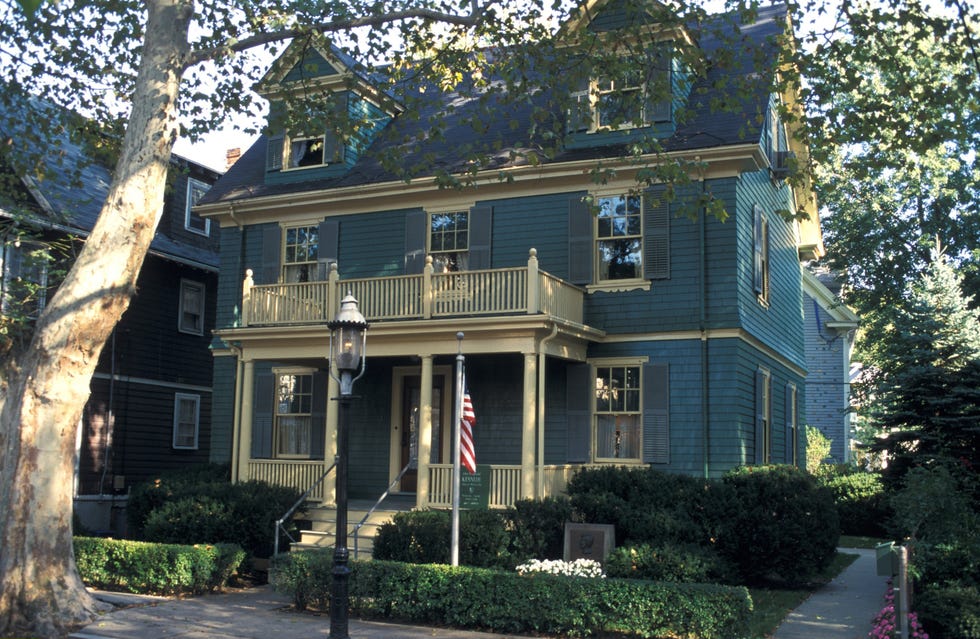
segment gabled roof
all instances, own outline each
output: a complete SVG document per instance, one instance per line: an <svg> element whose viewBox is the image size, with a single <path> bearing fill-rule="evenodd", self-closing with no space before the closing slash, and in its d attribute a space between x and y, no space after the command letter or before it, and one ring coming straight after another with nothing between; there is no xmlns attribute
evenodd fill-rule
<svg viewBox="0 0 980 639"><path fill-rule="evenodd" d="M495 99L489 96L486 112L499 114L498 118L485 122L486 130L477 132L466 122L478 112L478 100L462 98L456 94L431 89L416 95L422 102L418 117L394 119L366 153L343 175L307 181L265 184L266 136L260 137L199 203L204 205L262 197L403 181L403 176L386 169L376 158L383 153L396 152L405 164L412 165L436 158L430 169L462 174L470 169L465 149L489 141L498 152L487 170L507 169L522 165L522 158L512 159L510 151L522 149L531 126L532 106L519 101L494 110ZM742 48L726 67L714 65L709 69L708 78L695 84L686 107L692 114L665 143L665 151L683 152L759 144L761 124L772 88L771 78L757 74L752 65L753 56L761 49L771 47L773 40L786 29L786 10L784 6L759 8L756 20L751 25L741 24L737 15L717 15L709 28L692 25L690 31L710 59L721 45L712 34L720 26L738 32ZM540 158L543 165L621 157L628 154L628 147L607 145L587 148L565 148L552 157ZM747 96L730 86L720 89L712 88L714 79L733 74L740 76L754 87ZM428 137L426 124L432 118L439 118L445 128L439 140ZM535 99L538 106L552 104L550 91L563 90L548 85ZM719 111L714 105L725 102L730 108ZM564 113L553 113L554 118L564 118ZM404 140L424 140L418 145Z"/></svg>
<svg viewBox="0 0 980 639"><path fill-rule="evenodd" d="M85 237L94 226L107 196L112 177L111 170L88 153L63 130L45 153L48 170L42 178L21 174L20 179L37 205L33 212L24 214L25 221L38 227ZM183 243L158 231L149 250L162 257L212 270L216 269L219 263L217 251ZM13 144L22 144L37 136L29 136L20 128L28 119L11 119L0 101L0 139L10 138ZM46 117L66 121L69 114L65 110L32 99L26 108L44 111ZM179 156L172 156L171 170L191 164L207 174L213 171ZM10 217L14 214L0 206L0 217ZM71 171L77 169L77 180L72 180ZM60 170L63 165L71 170Z"/></svg>

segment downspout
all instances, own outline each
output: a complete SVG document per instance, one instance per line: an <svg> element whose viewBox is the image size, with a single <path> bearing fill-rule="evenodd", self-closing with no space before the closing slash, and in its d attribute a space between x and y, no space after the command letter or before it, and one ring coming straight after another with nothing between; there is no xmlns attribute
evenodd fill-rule
<svg viewBox="0 0 980 639"><path fill-rule="evenodd" d="M535 481L535 493L538 499L543 499L544 483L543 473L544 461L545 428L544 421L546 414L545 408L546 362L545 344L555 338L558 332L558 324L553 324L551 334L541 339L538 346L538 365L537 414L536 418L537 432L537 469Z"/></svg>
<svg viewBox="0 0 980 639"><path fill-rule="evenodd" d="M709 384L708 367L709 362L707 332L706 283L706 226L707 204L702 202L699 218L699 270L698 287L701 381L702 454L703 458L703 474L705 479L710 479L710 421L708 415L709 404L708 399ZM700 185L700 196L703 200L706 192L705 187L704 167L700 165L698 178ZM700 164L700 156L695 159Z"/></svg>
<svg viewBox="0 0 980 639"><path fill-rule="evenodd" d="M241 421L242 385L243 368L242 349L234 345L229 345L230 349L236 358L236 367L234 401L233 426L231 449L231 479L233 483L238 481Z"/></svg>

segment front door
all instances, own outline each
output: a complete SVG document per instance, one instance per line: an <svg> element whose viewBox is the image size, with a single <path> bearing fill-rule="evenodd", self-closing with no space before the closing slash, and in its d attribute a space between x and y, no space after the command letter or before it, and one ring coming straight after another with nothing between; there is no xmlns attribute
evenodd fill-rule
<svg viewBox="0 0 980 639"><path fill-rule="evenodd" d="M402 404L402 418L400 443L401 449L401 468L409 467L402 477L400 484L400 492L415 492L417 488L417 461L419 432L421 409L420 399L421 395L421 377L416 375L404 377ZM432 463L440 463L442 459L442 429L441 425L442 387L442 376L436 376L433 381L432 398Z"/></svg>

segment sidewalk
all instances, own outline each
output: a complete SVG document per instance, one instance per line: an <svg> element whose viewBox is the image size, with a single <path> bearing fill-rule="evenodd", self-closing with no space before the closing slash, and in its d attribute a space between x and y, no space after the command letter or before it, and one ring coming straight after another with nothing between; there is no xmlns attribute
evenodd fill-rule
<svg viewBox="0 0 980 639"><path fill-rule="evenodd" d="M888 578L876 575L875 551L871 549L840 549L844 552L861 556L830 583L813 594L800 606L791 612L777 629L772 639L867 639L872 627L872 622L876 614L883 608Z"/></svg>
<svg viewBox="0 0 980 639"><path fill-rule="evenodd" d="M98 592L98 597L118 607L69 637L73 639L304 639L329 637L329 617L288 611L290 600L266 586L231 593L210 595L184 599L173 599ZM887 580L875 574L874 550L846 550L845 552L861 554L859 558L833 581L818 591L789 615L776 631L772 639L867 639L872 620L882 606ZM519 639L514 636L449 629L352 620L348 624L351 639Z"/></svg>

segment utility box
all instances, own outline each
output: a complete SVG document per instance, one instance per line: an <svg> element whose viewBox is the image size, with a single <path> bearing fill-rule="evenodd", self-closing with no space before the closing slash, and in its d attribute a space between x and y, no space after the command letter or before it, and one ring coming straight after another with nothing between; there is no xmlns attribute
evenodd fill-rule
<svg viewBox="0 0 980 639"><path fill-rule="evenodd" d="M882 576L893 577L899 574L900 570L900 565L898 549L893 542L889 541L875 546L876 558L877 575Z"/></svg>

